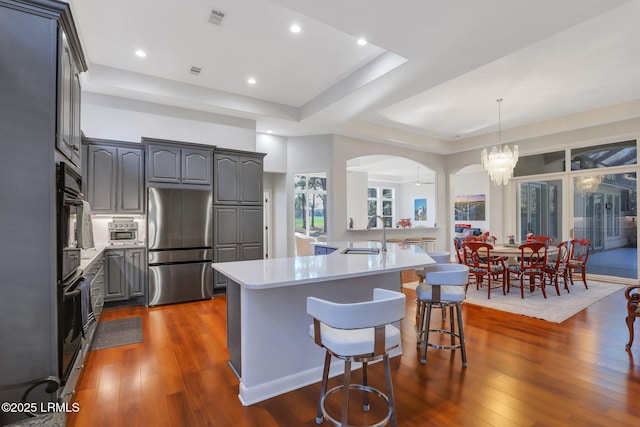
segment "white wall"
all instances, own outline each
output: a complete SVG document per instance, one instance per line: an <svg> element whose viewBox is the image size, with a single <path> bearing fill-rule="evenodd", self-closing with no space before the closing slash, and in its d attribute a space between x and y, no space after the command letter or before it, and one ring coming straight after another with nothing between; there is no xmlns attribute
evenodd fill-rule
<svg viewBox="0 0 640 427"><path fill-rule="evenodd" d="M424 184L417 186L411 182L400 186L398 192L399 196L396 211L398 220L402 218L411 218L412 227L434 227L434 224L437 225L437 215L436 211L438 203L446 203L444 200L440 202L436 199L436 184ZM415 199L427 199L427 217L426 221L419 221L415 220L414 209L414 203Z"/></svg>
<svg viewBox="0 0 640 427"><path fill-rule="evenodd" d="M256 151L256 142L255 121L216 114L163 105L88 92L83 92L81 119L82 131L88 137L133 142L141 142L141 137L147 137L197 143L247 151Z"/></svg>
<svg viewBox="0 0 640 427"><path fill-rule="evenodd" d="M504 236L495 234L491 228L491 219L489 215L489 208L491 205L491 199L490 188L492 184L488 177L487 172L483 170L479 172L465 173L463 172L453 176L454 190L454 201L456 196L486 195L486 209L485 216L486 220L482 221L472 221L464 220L454 221L454 223L461 223L470 224L474 227L480 228L483 231L490 231L499 241L503 241ZM450 216L454 217L453 210Z"/></svg>
<svg viewBox="0 0 640 427"><path fill-rule="evenodd" d="M346 182L349 199L347 205L347 227L351 218L353 221L353 229L362 229L367 227L368 215L368 202L367 191L369 184L367 172L348 171Z"/></svg>
<svg viewBox="0 0 640 427"><path fill-rule="evenodd" d="M264 171L267 172L287 173L287 139L284 137L273 135L258 133L256 136L256 151L268 154L264 159Z"/></svg>

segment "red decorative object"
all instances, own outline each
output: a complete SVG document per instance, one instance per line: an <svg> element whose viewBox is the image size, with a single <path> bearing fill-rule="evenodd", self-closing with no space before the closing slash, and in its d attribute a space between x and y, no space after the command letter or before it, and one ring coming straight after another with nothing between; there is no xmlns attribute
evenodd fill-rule
<svg viewBox="0 0 640 427"><path fill-rule="evenodd" d="M410 218L404 218L402 219L395 224L399 227L401 226L403 228L407 227L411 227L412 224Z"/></svg>

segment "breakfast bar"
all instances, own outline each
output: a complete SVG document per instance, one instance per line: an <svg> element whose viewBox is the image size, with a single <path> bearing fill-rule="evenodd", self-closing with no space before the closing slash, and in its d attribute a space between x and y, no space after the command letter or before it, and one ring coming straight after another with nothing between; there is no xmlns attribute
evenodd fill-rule
<svg viewBox="0 0 640 427"><path fill-rule="evenodd" d="M387 243L387 252L380 251L380 245L375 242L327 242L324 246L335 250L327 255L216 263L211 264L214 269L228 278L227 293L227 341L230 357L229 364L240 379L239 398L243 405L250 405L304 386L321 381L324 353L309 336L310 317L306 314L306 299L310 296L346 303L371 300L374 288L399 290L401 286L400 271L435 264L433 260L417 246ZM331 376L342 374L343 364L338 361L331 368ZM399 348L393 355L399 355L403 351Z"/></svg>

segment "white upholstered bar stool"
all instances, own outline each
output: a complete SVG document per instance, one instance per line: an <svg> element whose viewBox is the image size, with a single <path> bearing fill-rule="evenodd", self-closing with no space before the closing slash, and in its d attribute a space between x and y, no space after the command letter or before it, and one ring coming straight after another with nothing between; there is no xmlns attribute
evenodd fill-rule
<svg viewBox="0 0 640 427"><path fill-rule="evenodd" d="M401 338L400 330L391 324L404 318L406 297L403 293L377 288L373 292L373 301L350 303L337 303L312 297L307 298L307 313L313 317L313 323L310 327L309 333L317 345L326 349L322 382L316 420L319 425L324 417L337 426L348 426L349 400L349 391L354 388L364 391L363 410L369 411L369 393L374 393L388 404L388 414L380 421L370 426L384 426L390 420L392 426L396 426L396 418L389 359L389 351L399 346ZM367 384L367 363L383 359L387 390L385 394ZM327 391L327 386L330 364L332 355L344 361L343 384ZM328 396L342 390L343 396L341 421L334 418L326 411L325 400ZM361 362L363 371L363 384L350 384L351 362Z"/></svg>
<svg viewBox="0 0 640 427"><path fill-rule="evenodd" d="M450 263L450 252L442 251L431 251L425 253L428 255L438 264L446 264ZM419 321L422 317L422 311L424 308L424 304L421 304L419 299L416 299L416 325L418 325ZM419 283L423 283L425 278L425 270L428 270L434 266L430 266L426 268L415 269L415 272L419 279ZM446 318L446 314L443 309L443 322Z"/></svg>
<svg viewBox="0 0 640 427"><path fill-rule="evenodd" d="M462 317L461 312L461 305L465 297L465 289L468 279L469 267L461 264L439 264L427 270L425 277L425 283L418 286L416 290L418 300L423 307L418 324L418 347L421 347L421 363L426 365L426 354L427 346L435 348L453 350L461 348L462 364L463 368L467 366ZM443 313L449 307L449 329L430 329L430 318L433 305L442 307ZM450 335L451 341L450 345L442 345L428 342L430 332ZM457 333L456 331L454 318L457 322Z"/></svg>

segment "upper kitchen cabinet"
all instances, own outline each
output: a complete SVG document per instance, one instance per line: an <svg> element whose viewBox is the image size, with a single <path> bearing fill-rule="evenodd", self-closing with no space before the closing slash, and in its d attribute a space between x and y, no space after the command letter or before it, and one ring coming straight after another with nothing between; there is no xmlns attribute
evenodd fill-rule
<svg viewBox="0 0 640 427"><path fill-rule="evenodd" d="M60 60L60 74L58 88L58 105L59 111L56 144L57 149L68 159L77 166L80 166L81 135L80 122L80 117L81 89L79 75L79 68L77 62L74 57L68 37L63 28L60 33L62 41Z"/></svg>
<svg viewBox="0 0 640 427"><path fill-rule="evenodd" d="M85 139L86 161L86 169L84 174L87 182L87 197L93 213L124 214L139 214L144 213L144 156L139 144L135 144L93 139Z"/></svg>
<svg viewBox="0 0 640 427"><path fill-rule="evenodd" d="M220 149L216 149L214 155L214 204L248 204L263 205L263 159L265 154Z"/></svg>
<svg viewBox="0 0 640 427"><path fill-rule="evenodd" d="M152 183L180 184L211 185L212 177L212 149L196 146L189 144L173 142L168 144L162 144L165 141L143 138L147 152L147 182Z"/></svg>

